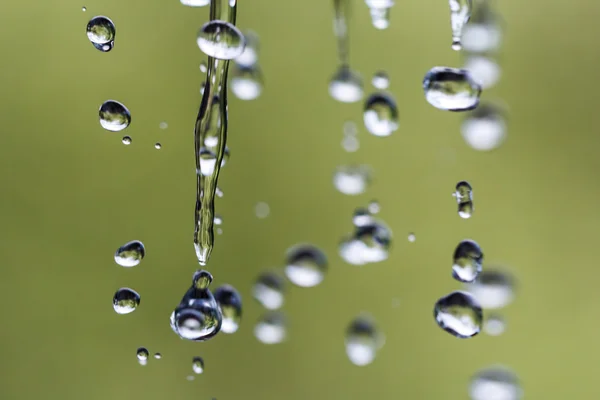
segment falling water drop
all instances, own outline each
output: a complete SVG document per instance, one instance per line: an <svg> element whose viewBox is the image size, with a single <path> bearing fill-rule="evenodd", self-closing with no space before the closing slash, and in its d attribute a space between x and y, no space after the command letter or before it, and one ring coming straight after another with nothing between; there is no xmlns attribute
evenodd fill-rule
<svg viewBox="0 0 600 400"><path fill-rule="evenodd" d="M469 393L471 400L517 400L521 399L523 395L523 391L520 386L517 376L508 368L500 366L494 366L479 371L471 380L469 388Z"/></svg>
<svg viewBox="0 0 600 400"><path fill-rule="evenodd" d="M141 299L139 294L135 290L128 288L119 288L116 292L113 298L113 307L116 313L122 315L131 313L135 311L139 305Z"/></svg>
<svg viewBox="0 0 600 400"><path fill-rule="evenodd" d="M388 93L379 92L373 94L365 101L364 108L363 118L365 126L372 135L383 137L388 136L398 129L398 110L394 98Z"/></svg>
<svg viewBox="0 0 600 400"><path fill-rule="evenodd" d="M84 5L82 8L83 13L84 12L88 11L87 10L87 9Z"/></svg>
<svg viewBox="0 0 600 400"><path fill-rule="evenodd" d="M372 79L372 85L377 89L381 90L385 90L389 88L390 82L389 77L386 72L382 71L377 71L374 75Z"/></svg>
<svg viewBox="0 0 600 400"><path fill-rule="evenodd" d="M286 252L286 262L285 273L290 282L300 287L312 287L317 285L323 281L327 268L327 258L321 249L309 244L300 244L292 247Z"/></svg>
<svg viewBox="0 0 600 400"><path fill-rule="evenodd" d="M245 46L245 39L241 31L233 24L225 21L217 20L213 20L204 24L200 30L197 37L197 43L201 51L211 57L222 60L229 60L234 59L243 53Z"/></svg>
<svg viewBox="0 0 600 400"><path fill-rule="evenodd" d="M232 92L238 99L247 101L257 99L262 92L263 82L262 74L258 65L251 66L247 67L238 65L233 69L230 83Z"/></svg>
<svg viewBox="0 0 600 400"><path fill-rule="evenodd" d="M360 145L360 143L359 139L355 136L349 135L345 135L342 140L342 148L347 152L355 152L359 149Z"/></svg>
<svg viewBox="0 0 600 400"><path fill-rule="evenodd" d="M466 60L463 68L469 72L474 81L480 85L482 89L487 89L493 87L498 81L501 75L501 68L495 60L489 57L483 56L469 56Z"/></svg>
<svg viewBox="0 0 600 400"><path fill-rule="evenodd" d="M491 268L482 272L474 282L467 285L466 289L479 301L483 308L488 309L499 309L505 307L513 301L514 297L514 279L507 272L497 269Z"/></svg>
<svg viewBox="0 0 600 400"><path fill-rule="evenodd" d="M254 328L254 335L259 341L265 344L277 344L283 342L287 335L287 324L285 316L281 312L273 311L265 314L258 320Z"/></svg>
<svg viewBox="0 0 600 400"><path fill-rule="evenodd" d="M99 117L101 126L106 130L116 132L121 131L129 126L131 122L131 115L128 109L120 102L113 100L106 100L101 106L99 110Z"/></svg>
<svg viewBox="0 0 600 400"><path fill-rule="evenodd" d="M284 302L284 293L285 287L284 280L277 274L273 272L264 272L257 277L252 290L254 298L264 307L269 310L280 309Z"/></svg>
<svg viewBox="0 0 600 400"><path fill-rule="evenodd" d="M132 142L132 140L130 136L124 136L122 139L122 143L125 145L130 145Z"/></svg>
<svg viewBox="0 0 600 400"><path fill-rule="evenodd" d="M372 200L368 205L368 210L370 214L376 214L380 212L381 208L381 207L378 201L376 200Z"/></svg>
<svg viewBox="0 0 600 400"><path fill-rule="evenodd" d="M458 69L446 67L433 67L425 76L423 82L423 87L426 99L429 103L438 109L452 111L465 111L473 109L477 107L481 93L481 86L472 78L467 70Z"/></svg>
<svg viewBox="0 0 600 400"><path fill-rule="evenodd" d="M370 317L362 315L352 320L346 330L345 341L346 353L351 362L355 365L360 366L364 366L373 362L377 352L382 344L382 339Z"/></svg>
<svg viewBox="0 0 600 400"><path fill-rule="evenodd" d="M158 150L160 150L162 147L161 143L157 142L156 144L155 142L154 148Z"/></svg>
<svg viewBox="0 0 600 400"><path fill-rule="evenodd" d="M364 193L369 185L371 180L371 171L369 167L365 165L346 165L337 167L333 177L333 183L335 187L340 193L353 196Z"/></svg>
<svg viewBox="0 0 600 400"><path fill-rule="evenodd" d="M462 44L465 51L470 53L483 54L488 54L497 51L500 46L502 38L502 33L498 18L490 5L491 0L479 0L474 8L472 16L468 24L463 29Z"/></svg>
<svg viewBox="0 0 600 400"><path fill-rule="evenodd" d="M142 260L145 256L145 248L144 244L140 241L134 240L123 245L117 249L114 256L115 262L119 265L123 267L133 267L138 265Z"/></svg>
<svg viewBox="0 0 600 400"><path fill-rule="evenodd" d="M341 65L331 79L329 85L329 92L332 98L340 102L347 103L351 103L359 101L363 96L363 85L361 76L357 73L350 69L350 67L346 65Z"/></svg>
<svg viewBox="0 0 600 400"><path fill-rule="evenodd" d="M114 47L114 43L116 32L115 24L108 18L104 16L96 16L89 21L86 28L87 35L90 41L94 46L97 49L103 52L108 52Z"/></svg>
<svg viewBox="0 0 600 400"><path fill-rule="evenodd" d="M159 123L159 128L162 130L164 130L168 128L168 123L164 121Z"/></svg>
<svg viewBox="0 0 600 400"><path fill-rule="evenodd" d="M408 241L412 243L416 241L416 235L413 233L409 233L408 237Z"/></svg>
<svg viewBox="0 0 600 400"><path fill-rule="evenodd" d="M464 139L469 146L474 149L480 151L490 151L499 147L505 139L507 127L505 120L500 110L496 107L490 104L482 104L475 110L466 117L461 126L461 132Z"/></svg>
<svg viewBox="0 0 600 400"><path fill-rule="evenodd" d="M192 369L195 374L202 374L204 371L204 363L203 358L199 357L194 357L192 361Z"/></svg>
<svg viewBox="0 0 600 400"><path fill-rule="evenodd" d="M242 299L238 291L232 285L223 285L215 290L214 295L216 301L219 306L222 316L222 321L221 330L223 333L230 334L234 333L238 330L242 315Z"/></svg>
<svg viewBox="0 0 600 400"><path fill-rule="evenodd" d="M488 316L484 324L483 328L486 334L493 336L500 336L505 332L506 328L506 323L503 317L497 314L493 314Z"/></svg>
<svg viewBox="0 0 600 400"><path fill-rule="evenodd" d="M463 240L458 245L455 250L453 258L452 274L453 278L461 282L473 282L482 270L483 253L479 245L475 241L469 240Z"/></svg>
<svg viewBox="0 0 600 400"><path fill-rule="evenodd" d="M368 208L359 207L355 209L352 218L352 223L357 227L363 227L373 223L374 219Z"/></svg>
<svg viewBox="0 0 600 400"><path fill-rule="evenodd" d="M452 50L459 50L462 48L461 41L463 30L470 18L472 9L472 0L449 0L452 35Z"/></svg>
<svg viewBox="0 0 600 400"><path fill-rule="evenodd" d="M204 7L210 4L210 0L180 0L181 4L192 7Z"/></svg>
<svg viewBox="0 0 600 400"><path fill-rule="evenodd" d="M255 32L251 31L245 31L243 34L246 40L245 50L238 56L235 59L235 63L240 66L245 67L251 67L256 65L258 61L259 44L259 40L258 36Z"/></svg>
<svg viewBox="0 0 600 400"><path fill-rule="evenodd" d="M434 308L434 316L438 325L444 330L454 336L461 339L473 337L479 333L481 328L483 316L481 307L477 300L470 293L459 291L455 291L437 301Z"/></svg>
<svg viewBox="0 0 600 400"><path fill-rule="evenodd" d="M146 365L149 357L149 351L144 347L139 347L136 352L137 359L140 365Z"/></svg>
<svg viewBox="0 0 600 400"><path fill-rule="evenodd" d="M381 29L380 30L388 28L390 23L390 9L394 4L394 0L365 0L365 2L368 7L370 11L373 26L377 29Z"/></svg>
<svg viewBox="0 0 600 400"><path fill-rule="evenodd" d="M158 360L162 359L162 354L157 352L157 353L154 354L154 358Z"/></svg>
<svg viewBox="0 0 600 400"><path fill-rule="evenodd" d="M338 248L340 257L349 264L360 266L370 263L382 262L388 258L391 245L392 237L391 231L384 223L369 216L361 225L357 225L355 232L351 235L343 239ZM356 222L356 214L354 219Z"/></svg>
<svg viewBox="0 0 600 400"><path fill-rule="evenodd" d="M458 214L461 218L466 219L470 218L474 210L473 198L472 189L471 185L467 181L462 181L457 183L455 190L453 194L458 204Z"/></svg>
<svg viewBox="0 0 600 400"><path fill-rule="evenodd" d="M258 202L255 207L255 214L258 218L263 219L268 217L270 213L270 207L268 203L264 202Z"/></svg>

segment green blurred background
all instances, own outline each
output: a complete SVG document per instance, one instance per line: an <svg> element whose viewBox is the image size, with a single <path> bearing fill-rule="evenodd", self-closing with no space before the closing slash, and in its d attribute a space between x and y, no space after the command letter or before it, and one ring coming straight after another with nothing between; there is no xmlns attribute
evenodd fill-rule
<svg viewBox="0 0 600 400"><path fill-rule="evenodd" d="M198 29L208 18L208 9L191 9L176 1L116 0L21 2L6 1L0 16L0 115L2 123L0 236L2 304L0 399L220 399L466 399L468 378L482 367L500 362L513 368L522 380L528 399L591 399L600 397L600 388L595 382L600 354L595 345L600 326L596 318L600 295L595 247L600 217L598 112L599 4L585 0L536 2L498 1L496 5L506 21L500 83L483 98L500 99L509 106L509 136L503 147L492 153L477 153L465 144L458 130L462 115L435 110L424 99L420 83L426 71L434 65L460 66L462 58L450 49L449 5L443 0L397 1L388 31L375 31L363 1L355 0L350 28L352 65L368 80L377 69L388 71L400 111L400 129L389 138L369 136L362 125L361 104L339 104L330 99L326 84L337 67L331 1L239 1L238 26L255 30L261 38L260 61L267 86L257 101L242 102L230 95L229 144L232 154L219 183L226 195L216 204L225 221L209 266L216 286L227 281L239 289L246 303L241 331L198 344L180 340L170 329L167 318L188 287L197 264L192 243L195 188L193 130L203 76L197 67L204 58L194 41ZM501 337L480 336L460 341L438 329L431 314L435 300L460 286L450 276L452 250L462 238L476 238L486 254L486 262L504 265L519 279L518 299L504 311L509 330ZM318 288L289 290L284 308L291 323L287 342L269 347L256 341L251 330L262 309L251 298L250 286L259 271L282 265L285 249L298 242L311 242L326 250L331 265L326 279ZM337 254L338 239L351 230L351 211L373 199L380 200L383 217L395 234L390 260L361 268L344 264ZM371 313L388 340L373 364L363 368L352 365L344 353L343 336L347 323L362 311ZM356 197L342 196L331 184L335 166L352 162L369 163L375 171L375 181L366 194ZM109 16L117 26L116 48L107 55L95 50L85 35L86 22L96 14ZM105 132L98 123L98 106L107 99L121 100L132 112L132 125L122 133ZM135 238L145 242L148 256L137 268L127 269L116 266L112 255L119 245ZM457 180L468 179L474 187L476 212L472 220L460 220L451 193ZM116 288L129 285L143 296L139 309L129 316L116 315L110 304ZM356 154L341 149L342 125L348 119L359 123L361 147ZM206 372L193 382L186 381L193 355L205 357ZM134 355L139 345L164 356L140 368ZM257 201L268 202L272 213L262 221L253 212ZM134 138L131 146L121 144L123 133ZM407 233L416 232L416 243L407 242ZM159 152L152 147L157 140L164 145Z"/></svg>

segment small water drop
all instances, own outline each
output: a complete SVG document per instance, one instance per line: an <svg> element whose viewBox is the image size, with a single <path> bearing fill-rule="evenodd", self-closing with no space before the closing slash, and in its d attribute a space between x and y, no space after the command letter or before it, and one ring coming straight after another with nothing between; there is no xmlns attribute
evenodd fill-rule
<svg viewBox="0 0 600 400"><path fill-rule="evenodd" d="M281 308L284 302L284 295L285 285L283 280L280 276L273 272L266 272L259 275L254 284L252 292L253 292L253 296L265 309L273 310Z"/></svg>
<svg viewBox="0 0 600 400"><path fill-rule="evenodd" d="M202 61L199 66L199 68L202 73L206 73L207 71L207 63L206 61Z"/></svg>
<svg viewBox="0 0 600 400"><path fill-rule="evenodd" d="M482 89L487 89L492 87L499 81L501 74L501 68L495 60L489 57L481 56L469 56L466 60L463 68L469 72L474 81L480 85Z"/></svg>
<svg viewBox="0 0 600 400"><path fill-rule="evenodd" d="M346 121L343 126L343 134L346 136L356 136L358 133L358 129L357 124L353 121Z"/></svg>
<svg viewBox="0 0 600 400"><path fill-rule="evenodd" d="M376 214L380 212L381 208L381 207L378 201L374 200L368 204L368 210L370 214Z"/></svg>
<svg viewBox="0 0 600 400"><path fill-rule="evenodd" d="M472 0L449 0L452 35L452 50L459 50L462 48L461 44L461 40L463 32L463 29L470 19L472 8Z"/></svg>
<svg viewBox="0 0 600 400"><path fill-rule="evenodd" d="M180 0L181 4L192 7L204 7L210 4L210 0Z"/></svg>
<svg viewBox="0 0 600 400"><path fill-rule="evenodd" d="M346 135L342 140L342 148L347 152L356 152L360 147L360 143L359 139L355 136L350 135Z"/></svg>
<svg viewBox="0 0 600 400"><path fill-rule="evenodd" d="M263 219L268 217L270 213L270 205L265 202L258 202L255 207L255 214L258 218Z"/></svg>
<svg viewBox="0 0 600 400"><path fill-rule="evenodd" d="M357 227L361 227L366 226L369 224L373 223L374 220L368 208L364 208L360 207L355 209L354 214L353 212L352 223Z"/></svg>
<svg viewBox="0 0 600 400"><path fill-rule="evenodd" d="M458 203L458 214L461 218L466 219L470 218L474 210L473 198L472 187L468 182L464 181L457 182L457 184L453 195Z"/></svg>
<svg viewBox="0 0 600 400"><path fill-rule="evenodd" d="M500 336L505 332L506 328L506 322L502 316L495 314L491 314L487 319L484 324L484 329L485 333L491 336Z"/></svg>
<svg viewBox="0 0 600 400"><path fill-rule="evenodd" d="M164 130L168 128L168 123L163 121L164 122L160 122L159 127L160 129Z"/></svg>
<svg viewBox="0 0 600 400"><path fill-rule="evenodd" d="M144 347L139 347L136 352L137 359L140 365L146 365L149 357L149 351Z"/></svg>
<svg viewBox="0 0 600 400"><path fill-rule="evenodd" d="M523 391L520 386L517 376L510 369L499 366L494 366L479 371L471 380L469 388L469 393L471 400L517 400L521 399L523 395Z"/></svg>
<svg viewBox="0 0 600 400"><path fill-rule="evenodd" d="M474 282L467 285L466 289L479 301L483 308L488 309L499 309L505 307L513 301L514 297L514 281L511 275L504 271L492 269L487 269L483 271Z"/></svg>
<svg viewBox="0 0 600 400"><path fill-rule="evenodd" d="M87 10L87 9L84 5L82 8L83 13L84 12L88 11Z"/></svg>
<svg viewBox="0 0 600 400"><path fill-rule="evenodd" d="M130 145L132 142L132 140L130 136L124 136L122 139L122 143L125 145Z"/></svg>
<svg viewBox="0 0 600 400"><path fill-rule="evenodd" d="M204 363L203 358L199 357L194 357L192 361L192 369L195 374L202 374L204 371Z"/></svg>
<svg viewBox="0 0 600 400"><path fill-rule="evenodd" d="M195 376L190 375L185 378L189 381L193 381L195 380Z"/></svg>
<svg viewBox="0 0 600 400"><path fill-rule="evenodd" d="M337 167L333 177L333 183L335 187L340 193L353 196L364 193L369 185L371 180L371 172L369 167L365 165L346 165Z"/></svg>
<svg viewBox="0 0 600 400"><path fill-rule="evenodd" d="M390 23L390 9L394 4L394 0L365 0L365 2L368 7L370 11L372 23L375 28L380 30L388 28Z"/></svg>
<svg viewBox="0 0 600 400"><path fill-rule="evenodd" d="M238 99L248 101L253 100L259 97L262 91L263 85L263 81L262 74L257 64L249 67L241 66L236 66L232 69L230 86L232 92Z"/></svg>
<svg viewBox="0 0 600 400"><path fill-rule="evenodd" d="M467 25L463 29L462 44L465 51L474 54L488 54L497 51L500 46L502 38L502 33L497 16L493 11L490 5L490 0L480 0L474 9L472 17Z"/></svg>
<svg viewBox="0 0 600 400"><path fill-rule="evenodd" d="M388 258L391 245L392 237L391 231L384 223L373 218L369 214L369 219L365 218L365 222L356 226L355 232L351 235L343 239L339 246L339 254L342 259L350 264L360 266L371 263L381 262ZM356 225L356 213L353 219Z"/></svg>
<svg viewBox="0 0 600 400"><path fill-rule="evenodd" d="M257 322L254 328L254 335L259 341L265 344L277 344L283 342L287 335L287 324L285 316L280 312L275 311L273 312L269 312L263 315Z"/></svg>
<svg viewBox="0 0 600 400"><path fill-rule="evenodd" d="M145 256L145 248L144 244L140 241L134 240L123 245L117 249L114 256L115 262L119 265L123 267L133 267L138 265L142 260Z"/></svg>
<svg viewBox="0 0 600 400"><path fill-rule="evenodd" d="M89 21L86 28L88 38L95 48L103 52L108 52L114 47L114 43L116 32L115 24L108 18L104 16L96 16Z"/></svg>
<svg viewBox="0 0 600 400"><path fill-rule="evenodd" d="M230 334L234 333L238 330L242 315L242 299L238 291L233 286L225 284L215 290L214 295L216 301L220 308L222 316L222 321L221 330L223 333Z"/></svg>
<svg viewBox="0 0 600 400"><path fill-rule="evenodd" d="M347 103L351 103L359 101L363 96L363 85L361 76L352 70L346 65L341 65L331 79L329 85L329 92L332 98L340 102Z"/></svg>
<svg viewBox="0 0 600 400"><path fill-rule="evenodd" d="M482 310L480 305L474 296L466 292L460 291L455 291L437 301L434 308L434 316L438 325L444 330L454 336L461 339L473 337L479 333L481 328L483 316Z"/></svg>
<svg viewBox="0 0 600 400"><path fill-rule="evenodd" d="M231 23L219 20L212 20L203 25L198 34L197 39L197 43L200 49L208 56L223 60L230 60L235 58L243 53L245 46L245 39L240 30Z"/></svg>
<svg viewBox="0 0 600 400"><path fill-rule="evenodd" d="M162 354L160 353L155 353L154 356L154 358L158 360L161 359L162 359Z"/></svg>
<svg viewBox="0 0 600 400"><path fill-rule="evenodd" d="M409 233L408 237L408 241L412 243L416 241L416 235L413 233Z"/></svg>
<svg viewBox="0 0 600 400"><path fill-rule="evenodd" d="M425 76L423 82L423 87L426 99L429 103L438 109L452 111L464 111L471 110L477 107L481 93L481 87L471 76L467 70L444 67L433 67Z"/></svg>
<svg viewBox="0 0 600 400"><path fill-rule="evenodd" d="M246 45L244 50L239 56L235 58L235 63L240 66L247 67L252 67L258 62L259 40L258 36L255 32L251 31L246 31L243 33L246 40Z"/></svg>
<svg viewBox="0 0 600 400"><path fill-rule="evenodd" d="M131 122L131 115L128 109L120 102L113 100L106 100L101 106L99 110L99 118L101 126L106 130L116 132L121 131L129 126Z"/></svg>
<svg viewBox="0 0 600 400"><path fill-rule="evenodd" d="M139 305L141 300L140 296L137 292L132 289L128 288L119 288L116 292L113 298L113 307L116 313L122 315L131 313L135 311Z"/></svg>
<svg viewBox="0 0 600 400"><path fill-rule="evenodd" d="M370 133L376 136L383 137L388 136L398 129L398 110L394 98L389 94L380 92L372 94L365 102L364 107L363 118L365 126Z"/></svg>
<svg viewBox="0 0 600 400"><path fill-rule="evenodd" d="M372 85L377 89L381 90L385 90L389 88L390 82L389 77L386 72L382 71L377 71L374 75L372 79Z"/></svg>
<svg viewBox="0 0 600 400"><path fill-rule="evenodd" d="M364 316L359 316L350 323L346 330L345 341L346 353L351 362L355 365L360 366L368 365L374 361L377 351L381 346L381 338L371 318Z"/></svg>
<svg viewBox="0 0 600 400"><path fill-rule="evenodd" d="M309 244L300 244L292 247L286 252L286 262L285 273L290 282L300 287L312 287L318 285L323 281L328 265L327 258L321 249Z"/></svg>
<svg viewBox="0 0 600 400"><path fill-rule="evenodd" d="M463 240L458 245L455 250L453 258L452 274L453 278L461 282L473 282L482 270L483 253L479 245L475 241L469 240Z"/></svg>
<svg viewBox="0 0 600 400"><path fill-rule="evenodd" d="M161 143L157 142L156 144L155 142L154 148L158 150L160 150L162 147Z"/></svg>

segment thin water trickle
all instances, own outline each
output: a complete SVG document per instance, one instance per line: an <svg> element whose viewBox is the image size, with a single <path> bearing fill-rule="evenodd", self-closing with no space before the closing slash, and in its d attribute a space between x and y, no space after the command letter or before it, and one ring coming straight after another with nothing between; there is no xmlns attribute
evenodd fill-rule
<svg viewBox="0 0 600 400"><path fill-rule="evenodd" d="M449 0L452 35L452 50L461 50L462 46L461 41L464 27L468 22L470 18L472 10L472 0Z"/></svg>

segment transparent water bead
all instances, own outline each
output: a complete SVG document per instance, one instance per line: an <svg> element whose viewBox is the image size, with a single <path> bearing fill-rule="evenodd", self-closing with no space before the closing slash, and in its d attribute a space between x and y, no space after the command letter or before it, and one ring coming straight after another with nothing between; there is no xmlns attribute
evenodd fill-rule
<svg viewBox="0 0 600 400"><path fill-rule="evenodd" d="M257 322L254 328L254 335L259 341L265 344L277 344L283 342L287 335L287 324L285 316L280 312L275 311L273 312L269 312L263 315Z"/></svg>
<svg viewBox="0 0 600 400"><path fill-rule="evenodd" d="M255 214L259 219L263 219L268 217L270 213L270 207L268 203L264 202L258 202L255 207Z"/></svg>
<svg viewBox="0 0 600 400"><path fill-rule="evenodd" d="M381 335L378 332L372 319L366 315L361 315L353 320L346 329L345 342L346 353L350 361L355 365L360 366L364 366L373 362L377 352L383 343Z"/></svg>
<svg viewBox="0 0 600 400"><path fill-rule="evenodd" d="M131 313L135 311L139 305L141 299L139 294L135 290L128 288L120 288L115 292L113 299L113 307L116 313L122 315Z"/></svg>
<svg viewBox="0 0 600 400"><path fill-rule="evenodd" d="M192 363L192 369L195 374L202 374L204 371L204 362L203 358L197 356L193 358Z"/></svg>
<svg viewBox="0 0 600 400"><path fill-rule="evenodd" d="M84 5L84 7L82 7L82 11L85 12L87 11L87 9Z"/></svg>
<svg viewBox="0 0 600 400"><path fill-rule="evenodd" d="M222 321L221 330L223 333L230 334L234 333L238 330L242 315L242 299L240 294L233 286L225 284L215 290L214 295L216 301L220 309L222 317Z"/></svg>
<svg viewBox="0 0 600 400"><path fill-rule="evenodd" d="M204 7L210 4L210 0L180 0L182 5L193 7Z"/></svg>
<svg viewBox="0 0 600 400"><path fill-rule="evenodd" d="M157 142L158 143L155 143L154 147L156 150L160 150L162 147L161 143Z"/></svg>
<svg viewBox="0 0 600 400"><path fill-rule="evenodd" d="M122 139L122 143L125 145L130 145L132 142L132 140L130 136L124 136Z"/></svg>
<svg viewBox="0 0 600 400"><path fill-rule="evenodd" d="M504 271L498 269L490 268L482 272L474 282L465 287L478 301L484 309L499 309L505 307L513 301L515 288L514 281L511 275Z"/></svg>
<svg viewBox="0 0 600 400"><path fill-rule="evenodd" d="M363 96L363 85L361 76L357 73L350 69L350 67L346 65L341 65L331 79L329 85L329 92L332 98L340 102L347 103L351 103L359 101Z"/></svg>
<svg viewBox="0 0 600 400"><path fill-rule="evenodd" d="M500 336L505 332L506 328L506 322L502 316L495 314L491 314L493 315L489 315L484 323L484 327L483 328L485 333L491 336Z"/></svg>
<svg viewBox="0 0 600 400"><path fill-rule="evenodd" d="M326 273L328 264L327 259L322 250L310 244L300 244L294 246L287 250L286 259L285 273L290 282L300 287L312 287L317 285L322 282Z"/></svg>
<svg viewBox="0 0 600 400"><path fill-rule="evenodd" d="M117 264L123 267L133 267L138 265L142 261L145 256L145 246L141 241L135 240L127 243L119 247L116 251L114 255L114 259Z"/></svg>
<svg viewBox="0 0 600 400"><path fill-rule="evenodd" d="M192 285L183 297L180 303L171 315L170 321L172 330L183 339L195 341L204 341L210 339L220 331L222 322L222 316L218 305L214 297L210 291L209 286L212 281L212 275L208 272L203 270L199 270L194 274Z"/></svg>
<svg viewBox="0 0 600 400"><path fill-rule="evenodd" d="M482 89L488 89L494 86L499 81L501 74L501 68L495 60L489 57L483 56L469 56L466 60L463 69L468 70L473 80L479 84Z"/></svg>
<svg viewBox="0 0 600 400"><path fill-rule="evenodd" d="M474 54L487 54L492 53L498 50L500 46L502 38L502 32L499 19L492 9L490 0L479 0L474 8L472 16L468 24L463 29L462 43L464 51Z"/></svg>
<svg viewBox="0 0 600 400"><path fill-rule="evenodd" d="M464 27L466 26L470 18L472 10L472 0L449 0L452 35L452 50L459 50L462 48L461 41Z"/></svg>
<svg viewBox="0 0 600 400"><path fill-rule="evenodd" d="M377 71L374 75L372 79L372 85L377 89L381 90L385 90L389 88L390 82L389 77L386 72L382 71Z"/></svg>
<svg viewBox="0 0 600 400"><path fill-rule="evenodd" d="M514 372L506 367L498 366L493 366L481 370L472 378L469 387L469 395L472 400L520 400L523 396L523 391L520 385L518 378Z"/></svg>
<svg viewBox="0 0 600 400"><path fill-rule="evenodd" d="M381 211L381 207L380 203L376 200L372 200L371 203L370 201L367 208L369 213L373 215L378 213Z"/></svg>
<svg viewBox="0 0 600 400"><path fill-rule="evenodd" d="M248 101L258 98L262 92L263 84L262 74L257 64L249 67L239 66L234 67L231 73L230 87L232 92L238 99Z"/></svg>
<svg viewBox="0 0 600 400"><path fill-rule="evenodd" d="M383 30L388 28L390 23L390 9L394 4L394 0L364 0L369 9L373 26L377 29Z"/></svg>
<svg viewBox="0 0 600 400"><path fill-rule="evenodd" d="M86 31L88 38L95 48L103 52L108 52L114 47L114 43L116 32L115 24L108 18L104 16L96 16L89 21L86 28Z"/></svg>
<svg viewBox="0 0 600 400"><path fill-rule="evenodd" d="M456 184L455 191L453 194L458 204L458 214L461 218L466 219L470 218L474 210L473 198L472 187L467 181L461 181Z"/></svg>
<svg viewBox="0 0 600 400"><path fill-rule="evenodd" d="M273 310L281 308L284 302L285 284L283 279L277 274L273 272L264 272L258 276L254 284L252 292L253 292L253 297L264 307L269 310Z"/></svg>
<svg viewBox="0 0 600 400"><path fill-rule="evenodd" d="M340 257L349 264L360 266L371 263L375 263L383 261L388 258L392 239L392 231L382 222L371 217L360 225L356 226L354 234L343 239L338 248Z"/></svg>
<svg viewBox="0 0 600 400"><path fill-rule="evenodd" d="M470 282L474 281L482 270L483 257L483 253L479 245L474 240L462 240L455 249L453 261L452 272L453 278L461 282Z"/></svg>
<svg viewBox="0 0 600 400"><path fill-rule="evenodd" d="M490 151L499 147L504 142L506 135L507 125L502 113L499 108L491 104L481 104L477 109L470 113L464 120L461 126L461 133L466 143L475 150L482 151Z"/></svg>
<svg viewBox="0 0 600 400"><path fill-rule="evenodd" d="M241 31L231 23L219 20L213 20L204 24L200 30L197 37L197 43L201 51L211 57L223 60L232 60L239 56L243 53L245 46L245 39Z"/></svg>
<svg viewBox="0 0 600 400"><path fill-rule="evenodd" d="M365 126L370 133L376 136L383 137L388 136L398 129L398 111L395 100L390 94L381 92L370 95L365 102L363 114L363 118Z"/></svg>
<svg viewBox="0 0 600 400"><path fill-rule="evenodd" d="M477 107L481 93L481 86L471 76L467 70L444 67L433 67L425 76L423 82L423 87L426 99L429 103L438 109L452 111L467 111Z"/></svg>
<svg viewBox="0 0 600 400"><path fill-rule="evenodd" d="M454 336L461 339L473 337L479 333L481 328L483 317L482 309L476 298L467 292L459 291L455 291L437 301L434 308L434 317L438 325L444 330Z"/></svg>
<svg viewBox="0 0 600 400"><path fill-rule="evenodd" d="M144 347L139 347L136 352L136 356L139 364L142 365L146 365L149 357L149 351Z"/></svg>
<svg viewBox="0 0 600 400"><path fill-rule="evenodd" d="M116 100L108 100L103 103L99 109L99 118L101 126L106 130L115 132L122 131L130 125L131 121L131 115L126 106Z"/></svg>
<svg viewBox="0 0 600 400"><path fill-rule="evenodd" d="M162 354L160 353L155 353L154 356L154 358L158 360L162 359Z"/></svg>
<svg viewBox="0 0 600 400"><path fill-rule="evenodd" d="M369 167L365 165L344 165L336 168L333 178L333 182L334 186L340 193L353 196L364 193L370 184L371 180L371 172Z"/></svg>
<svg viewBox="0 0 600 400"><path fill-rule="evenodd" d="M408 241L412 243L416 241L416 235L413 233L409 233L408 237Z"/></svg>
<svg viewBox="0 0 600 400"><path fill-rule="evenodd" d="M252 31L248 30L243 33L246 40L246 45L244 50L239 56L235 58L235 62L238 66L247 67L251 67L258 63L259 43L259 38L257 34Z"/></svg>

